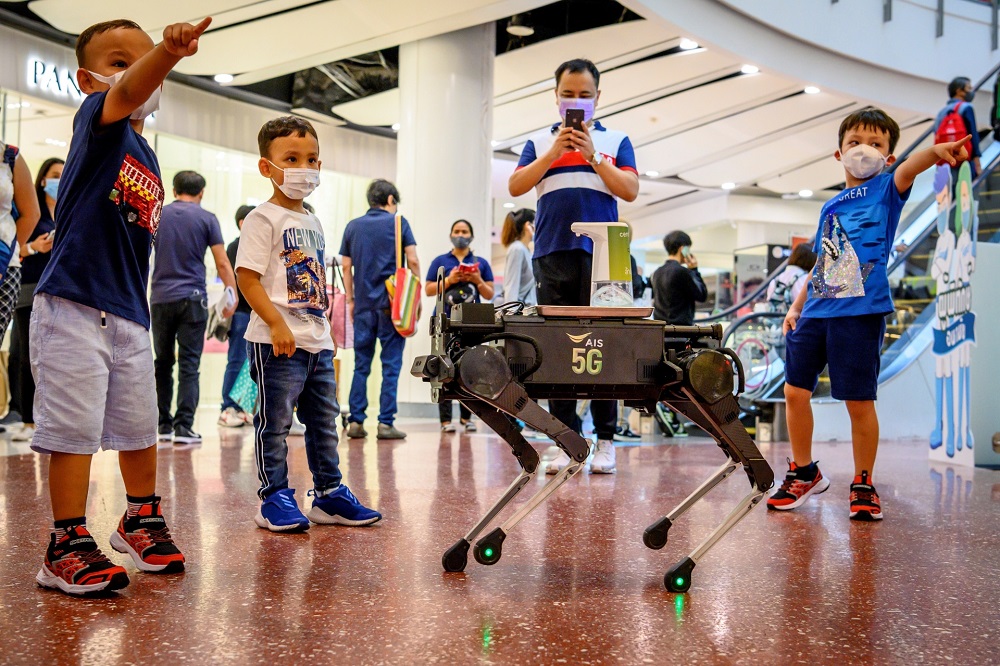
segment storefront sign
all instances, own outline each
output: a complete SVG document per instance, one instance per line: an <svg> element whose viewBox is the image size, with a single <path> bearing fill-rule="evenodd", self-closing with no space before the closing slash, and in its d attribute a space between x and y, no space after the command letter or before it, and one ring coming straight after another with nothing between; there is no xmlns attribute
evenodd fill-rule
<svg viewBox="0 0 1000 666"><path fill-rule="evenodd" d="M47 93L60 99L59 101L77 104L85 97L79 88L75 77L76 73L75 69L36 58L28 58L27 84L29 88L35 88L40 92Z"/></svg>

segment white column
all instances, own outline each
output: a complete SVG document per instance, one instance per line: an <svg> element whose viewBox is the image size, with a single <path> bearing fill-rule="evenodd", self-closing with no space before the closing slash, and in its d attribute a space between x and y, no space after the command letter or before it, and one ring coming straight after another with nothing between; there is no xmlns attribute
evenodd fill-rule
<svg viewBox="0 0 1000 666"><path fill-rule="evenodd" d="M397 153L397 184L402 202L400 209L411 225L417 244L423 280L432 259L451 248L448 231L456 219L468 219L475 231L474 253L489 260L492 219L491 184L493 81L495 50L495 25L491 23L401 45L399 58L400 118ZM409 375L413 357L429 351L428 320L434 303L425 296L420 331L407 343L399 385L398 399L400 403L429 403L430 387Z"/></svg>

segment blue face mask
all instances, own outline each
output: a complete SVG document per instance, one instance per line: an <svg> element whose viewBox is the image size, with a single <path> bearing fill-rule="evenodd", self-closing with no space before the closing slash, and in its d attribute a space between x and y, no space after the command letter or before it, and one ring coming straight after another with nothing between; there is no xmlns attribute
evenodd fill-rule
<svg viewBox="0 0 1000 666"><path fill-rule="evenodd" d="M46 194L54 200L57 200L58 187L60 179L56 178L45 178L46 182L44 186L44 190Z"/></svg>

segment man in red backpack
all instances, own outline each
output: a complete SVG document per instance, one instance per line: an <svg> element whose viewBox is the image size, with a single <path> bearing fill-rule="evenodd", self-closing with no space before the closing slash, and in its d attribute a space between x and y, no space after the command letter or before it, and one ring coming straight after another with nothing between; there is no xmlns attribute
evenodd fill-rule
<svg viewBox="0 0 1000 666"><path fill-rule="evenodd" d="M948 85L949 101L946 106L938 112L935 122L935 143L946 143L959 140L966 135L971 135L969 146L974 179L981 171L980 159L981 155L979 139L972 101L974 97L974 91L970 79L966 77L957 77Z"/></svg>

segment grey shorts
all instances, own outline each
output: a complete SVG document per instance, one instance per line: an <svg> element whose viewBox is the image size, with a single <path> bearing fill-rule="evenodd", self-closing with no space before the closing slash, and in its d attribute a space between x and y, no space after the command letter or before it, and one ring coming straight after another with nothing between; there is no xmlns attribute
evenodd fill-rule
<svg viewBox="0 0 1000 666"><path fill-rule="evenodd" d="M30 322L29 337L32 373L36 384L34 411L36 430L31 443L31 449L43 453L60 452L78 454L94 454L100 449L124 451L145 449L156 444L157 413L153 361L149 332L141 325L108 313L103 326L101 311L47 294L35 296Z"/></svg>

